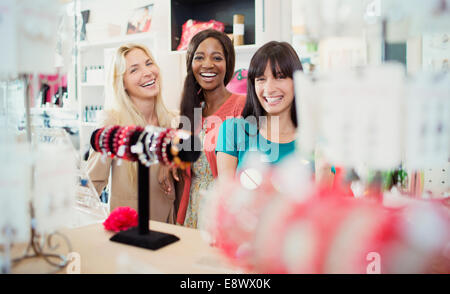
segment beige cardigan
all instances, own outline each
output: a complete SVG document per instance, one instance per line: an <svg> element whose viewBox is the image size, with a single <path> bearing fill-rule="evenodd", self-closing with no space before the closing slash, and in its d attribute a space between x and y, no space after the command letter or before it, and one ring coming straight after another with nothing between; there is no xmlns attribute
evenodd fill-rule
<svg viewBox="0 0 450 294"><path fill-rule="evenodd" d="M91 150L87 165L88 174L96 189L99 194L108 183L110 169L111 171L111 191L109 199L110 207L110 211L121 206L127 206L137 210L138 206L137 193L137 187L133 187L129 179L126 166L124 165L117 165L118 161L115 159L107 158L105 162L101 161L102 154ZM150 185L150 218L153 220L174 224L176 219L176 212L177 206L176 195L172 177L170 177L172 188L170 194L166 195L162 190L158 182L159 164L151 166L149 179Z"/></svg>

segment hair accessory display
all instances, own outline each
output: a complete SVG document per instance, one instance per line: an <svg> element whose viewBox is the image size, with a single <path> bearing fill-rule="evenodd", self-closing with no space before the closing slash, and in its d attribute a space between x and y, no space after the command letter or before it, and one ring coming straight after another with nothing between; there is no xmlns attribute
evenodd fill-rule
<svg viewBox="0 0 450 294"><path fill-rule="evenodd" d="M102 161L108 154L111 158L118 157L118 166L122 160L137 161L137 174L138 210L136 223L136 213L125 207L120 211L114 211L104 224L106 230L121 231L113 236L110 240L116 242L148 249L155 250L179 240L175 235L149 230L150 204L149 194L150 190L150 166L157 163L168 167L185 169L190 166L190 162L194 162L199 158L201 151L190 147L195 146L200 146L199 138L186 131L159 127L149 125L144 127L134 125L128 126L119 126L115 125L98 129L93 132L90 139L91 146L95 151L103 153Z"/></svg>
<svg viewBox="0 0 450 294"><path fill-rule="evenodd" d="M186 131L152 126L143 127L134 125L121 127L123 126L114 125L98 129L93 132L91 138L91 145L94 150L102 153L112 158L117 157L117 158L132 161L138 161L144 166L149 167L153 164L158 163L171 167L185 169L190 166L190 162L194 161L198 158L200 151L183 148L183 145L192 146L193 142L198 137L192 137L190 133Z"/></svg>

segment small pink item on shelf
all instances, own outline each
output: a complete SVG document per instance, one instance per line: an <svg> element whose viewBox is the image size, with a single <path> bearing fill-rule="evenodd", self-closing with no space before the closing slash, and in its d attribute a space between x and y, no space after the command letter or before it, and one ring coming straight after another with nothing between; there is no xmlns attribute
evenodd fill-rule
<svg viewBox="0 0 450 294"><path fill-rule="evenodd" d="M137 212L133 208L127 207L118 207L112 211L107 219L103 223L104 228L107 230L117 232L126 230L132 227L136 227L138 224L138 216Z"/></svg>
<svg viewBox="0 0 450 294"><path fill-rule="evenodd" d="M247 91L247 80L248 70L246 69L240 69L236 71L235 72L231 80L226 87L230 92L238 94L242 94L246 95Z"/></svg>
<svg viewBox="0 0 450 294"><path fill-rule="evenodd" d="M221 22L213 20L206 22L198 21L190 19L182 25L182 33L180 43L177 48L177 52L178 51L186 50L191 39L195 35L201 31L208 29L214 29L223 32L225 29L225 25Z"/></svg>

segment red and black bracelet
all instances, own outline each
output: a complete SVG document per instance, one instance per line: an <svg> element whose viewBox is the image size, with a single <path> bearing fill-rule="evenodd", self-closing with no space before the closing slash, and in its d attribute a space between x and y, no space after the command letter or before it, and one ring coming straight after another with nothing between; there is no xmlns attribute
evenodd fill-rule
<svg viewBox="0 0 450 294"><path fill-rule="evenodd" d="M113 152L115 156L117 156L119 148L119 143L120 135L122 131L123 127L117 126L117 128L113 135L112 144L112 152Z"/></svg>
<svg viewBox="0 0 450 294"><path fill-rule="evenodd" d="M104 128L99 128L101 129L98 129L96 134L95 135L94 146L94 150L97 152L101 152L100 146L100 142L99 144L101 133L103 132Z"/></svg>
<svg viewBox="0 0 450 294"><path fill-rule="evenodd" d="M102 152L103 153L107 155L110 153L108 137L113 127L114 126L109 126L105 128L105 129L102 133L101 137L100 138L100 144Z"/></svg>
<svg viewBox="0 0 450 294"><path fill-rule="evenodd" d="M115 155L114 151L113 153L112 138L113 140L112 134L117 130L118 126L114 126L116 125L107 128L104 138L104 143L106 152L112 159Z"/></svg>
<svg viewBox="0 0 450 294"><path fill-rule="evenodd" d="M156 142L155 148L155 152L157 156L157 158L159 162L163 162L162 151L162 143L165 137L169 130L170 129L165 129L167 130L162 131L159 135Z"/></svg>
<svg viewBox="0 0 450 294"><path fill-rule="evenodd" d="M127 138L128 134L132 128L134 126L126 126L128 127L123 127L121 131L119 136L118 147L118 151L116 155L117 157L122 158L126 160L128 160L126 149L127 147Z"/></svg>
<svg viewBox="0 0 450 294"><path fill-rule="evenodd" d="M175 167L184 169L190 166L189 162L183 162L179 154L183 150L179 148L181 143L190 137L190 134L173 129L167 128L145 128L140 126L132 125L123 127L116 125L96 129L91 137L91 145L95 151L100 152L113 158L115 157L130 161L136 161L140 160L143 165L148 166L157 162L161 164L172 168Z"/></svg>
<svg viewBox="0 0 450 294"><path fill-rule="evenodd" d="M123 158L132 161L137 161L138 157L134 154L131 151L131 139L136 133L137 132L141 132L144 130L143 127L133 125L126 127L126 128L122 134L123 134L122 140L120 141L119 145L124 146L124 153Z"/></svg>

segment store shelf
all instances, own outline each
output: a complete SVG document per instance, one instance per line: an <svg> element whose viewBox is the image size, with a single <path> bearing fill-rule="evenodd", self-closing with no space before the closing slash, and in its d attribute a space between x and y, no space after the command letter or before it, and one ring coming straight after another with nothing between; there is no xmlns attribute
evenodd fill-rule
<svg viewBox="0 0 450 294"><path fill-rule="evenodd" d="M239 54L241 54L254 53L260 46L253 44L249 44L251 45L246 45L234 46L235 51L236 55ZM186 50L183 50L179 51L172 51L168 54L173 55L181 55L186 54L187 51Z"/></svg>
<svg viewBox="0 0 450 294"><path fill-rule="evenodd" d="M102 87L105 85L102 83L81 83L81 86L84 87Z"/></svg>
<svg viewBox="0 0 450 294"><path fill-rule="evenodd" d="M94 128L98 126L98 123L96 122L81 122L81 126L84 127Z"/></svg>
<svg viewBox="0 0 450 294"><path fill-rule="evenodd" d="M142 41L151 39L155 37L154 33L141 33L137 34L127 35L116 36L118 37L113 37L109 39L101 41L83 41L79 43L79 49L81 50L85 50L90 49L95 47L99 47L103 48L108 47L112 47L116 46L120 44L132 42L142 42Z"/></svg>
<svg viewBox="0 0 450 294"><path fill-rule="evenodd" d="M235 46L235 52L236 54L243 53L254 53L260 46L253 44L251 45L247 45Z"/></svg>
<svg viewBox="0 0 450 294"><path fill-rule="evenodd" d="M180 42L182 34L182 27L189 19L206 22L210 20L218 21L224 24L226 33L232 33L233 27L233 14L241 14L245 16L244 27L244 44L254 44L256 40L256 11L257 1L253 0L175 0L171 0L170 5L171 29L170 33L171 37L171 49L175 50L178 46Z"/></svg>
<svg viewBox="0 0 450 294"><path fill-rule="evenodd" d="M69 117L75 116L79 113L75 110L65 108L55 107L51 108L45 107L42 108L30 108L30 114L33 115L41 115L45 113L49 115L58 116L71 116Z"/></svg>

